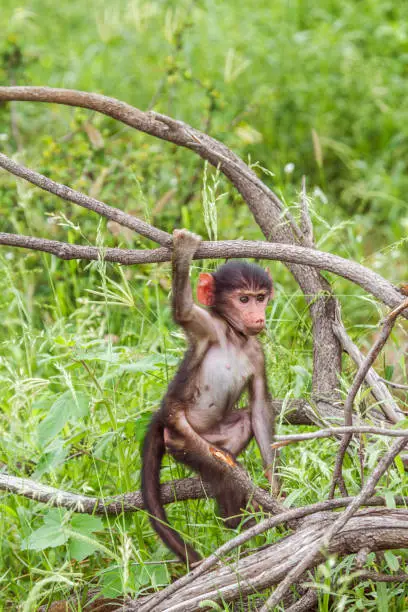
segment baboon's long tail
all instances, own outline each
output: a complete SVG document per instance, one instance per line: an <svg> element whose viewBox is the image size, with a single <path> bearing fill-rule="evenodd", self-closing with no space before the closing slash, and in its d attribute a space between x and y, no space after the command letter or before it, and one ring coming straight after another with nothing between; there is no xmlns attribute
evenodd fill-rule
<svg viewBox="0 0 408 612"><path fill-rule="evenodd" d="M161 502L160 495L160 473L162 458L165 453L164 434L164 427L160 417L160 413L156 413L153 417L144 441L142 456L142 488L143 500L146 508L150 515L150 519L153 527L166 545L184 562L190 565L201 560L201 558L198 554L191 546L184 542L178 533L169 525L164 508Z"/></svg>

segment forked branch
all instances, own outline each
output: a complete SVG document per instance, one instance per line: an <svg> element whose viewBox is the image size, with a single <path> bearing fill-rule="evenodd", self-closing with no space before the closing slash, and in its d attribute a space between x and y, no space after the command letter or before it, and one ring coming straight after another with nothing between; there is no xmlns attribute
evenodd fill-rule
<svg viewBox="0 0 408 612"><path fill-rule="evenodd" d="M359 390L365 379L366 375L386 343L394 326L396 319L408 306L408 297L389 313L386 317L381 332L368 353L366 357L360 366L356 374L351 387L348 393L344 406L344 423L346 427L351 427L353 423L352 413L354 401ZM342 478L342 468L344 456L352 437L352 433L346 433L343 438L338 452L329 496L333 497L336 485L341 483L342 488L343 495L345 486Z"/></svg>

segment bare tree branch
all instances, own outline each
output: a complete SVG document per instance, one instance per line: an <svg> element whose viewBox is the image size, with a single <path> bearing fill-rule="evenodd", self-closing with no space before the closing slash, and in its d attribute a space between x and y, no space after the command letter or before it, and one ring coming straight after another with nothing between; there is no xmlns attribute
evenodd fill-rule
<svg viewBox="0 0 408 612"><path fill-rule="evenodd" d="M391 575L381 573L374 571L357 571L354 576L350 576L350 580L355 583L370 580L374 582L382 582L389 583L398 582L403 583L408 582L408 574L406 573L391 574Z"/></svg>
<svg viewBox="0 0 408 612"><path fill-rule="evenodd" d="M368 434L381 435L393 437L408 437L408 430L397 430L366 426L346 426L342 427L331 428L300 434L276 435L273 438L277 441L272 444L272 448L279 448L295 442L299 442L308 440L332 437L339 436L339 434Z"/></svg>
<svg viewBox="0 0 408 612"><path fill-rule="evenodd" d="M107 498L96 498L69 492L40 483L32 479L18 477L0 473L0 490L19 495L29 499L56 507L60 507L80 513L110 515L115 515L125 512L133 512L144 508L141 491L134 492ZM198 478L187 478L162 484L161 489L161 499L163 504L171 503L188 499L200 499L211 495L211 489Z"/></svg>
<svg viewBox="0 0 408 612"><path fill-rule="evenodd" d="M385 384L389 386L397 389L406 390L408 391L408 385L404 384L397 383L392 381L390 381L382 377L379 377L379 380Z"/></svg>
<svg viewBox="0 0 408 612"><path fill-rule="evenodd" d="M16 100L55 103L86 108L105 114L148 134L191 149L215 166L219 166L245 199L267 239L289 243L293 242L292 227L288 230L282 220L284 209L282 202L256 175L246 164L223 144L180 121L155 113L145 113L136 108L117 100L97 94L71 90L40 87L0 87L0 100L8 101ZM335 317L336 303L331 295L328 283L315 271L303 266L288 262L291 270L302 289L310 306L313 323L314 350L313 386L315 398L319 401L323 398L327 399L333 395L341 367L339 344L332 327ZM327 404L321 401L319 408L323 413L327 411Z"/></svg>
<svg viewBox="0 0 408 612"><path fill-rule="evenodd" d="M374 397L387 418L393 423L397 423L405 418L405 415L385 385L381 380L381 377L377 374L373 368L370 368L366 375L366 384L371 388L371 392ZM348 353L351 358L359 368L363 362L364 356L348 335L339 317L333 327L334 331L340 342L344 351Z"/></svg>
<svg viewBox="0 0 408 612"><path fill-rule="evenodd" d="M236 548L241 546L252 538L265 532L282 524L288 524L293 525L301 519L314 514L318 514L349 505L354 501L353 497L322 501L321 502L299 508L289 509L275 516L268 518L241 533L221 546L186 575L154 595L146 602L146 606L141 608L139 612L148 612L159 604L178 591L186 587L219 563L224 556ZM367 501L367 505L376 505L386 503L381 497L374 497ZM406 498L396 498L394 503L404 505L403 500Z"/></svg>
<svg viewBox="0 0 408 612"><path fill-rule="evenodd" d="M116 515L125 512L133 512L144 508L141 491L110 497L104 499L86 496L61 490L38 482L32 479L13 476L6 474L0 474L0 490L7 491L30 499L57 507L62 507L79 513ZM212 495L211 486L197 478L186 478L162 484L162 503L166 504L189 499L199 499ZM266 509L276 514L283 511L284 507L264 490L254 486L244 470L237 468L240 473L231 475L242 487L248 494L248 498L253 498Z"/></svg>
<svg viewBox="0 0 408 612"><path fill-rule="evenodd" d="M324 533L323 536L311 545L310 549L304 557L302 561L289 572L279 585L263 607L260 612L266 612L274 609L288 589L290 588L291 584L297 582L299 578L319 557L321 553L321 549L328 548L330 542L335 535L344 528L346 524L358 510L360 506L366 502L373 494L378 481L390 466L397 454L401 453L408 441L404 438L395 441L392 445L389 450L382 458L374 469L367 481L353 501L347 508Z"/></svg>
<svg viewBox="0 0 408 612"><path fill-rule="evenodd" d="M359 368L356 374L351 387L348 393L344 406L344 424L349 427L353 425L352 411L355 398L369 370L378 356L388 339L394 326L396 319L400 313L404 311L408 305L408 297L403 302L390 313L386 317L380 334L369 351ZM345 453L352 437L352 434L345 434L343 438L338 452L329 496L333 497L336 485L340 483L340 479L342 472L342 466Z"/></svg>
<svg viewBox="0 0 408 612"><path fill-rule="evenodd" d="M382 277L361 265L338 256L308 248L286 244L278 244L254 241L231 241L205 242L201 243L193 259L220 258L243 258L252 257L260 259L275 260L289 262L305 262L309 265L332 272L347 279L360 286L385 304L393 308L401 304L401 295L392 285ZM138 250L114 248L104 248L76 245L45 239L6 233L0 233L0 244L32 249L51 253L63 259L78 259L97 260L102 257L108 261L130 265L138 263L153 263L171 261L171 250L164 247L150 250ZM408 318L408 311L401 313Z"/></svg>
<svg viewBox="0 0 408 612"><path fill-rule="evenodd" d="M220 142L184 123L165 116L152 113L145 113L127 104L105 96L72 90L37 87L0 87L0 100L19 100L55 103L86 108L105 114L148 134L190 149L220 169L237 189L245 200L267 240L283 243L292 243L296 240L293 235L294 225L286 222L287 214L281 201L238 156ZM323 417L331 417L330 402L337 397L338 378L341 370L341 349L332 327L335 317L336 303L328 283L317 271L309 268L305 265L288 263L288 267L299 284L309 305L313 324L314 349L313 388L314 397L319 403L319 410Z"/></svg>
<svg viewBox="0 0 408 612"><path fill-rule="evenodd" d="M0 167L15 175L28 181L44 190L56 195L64 200L72 202L80 206L116 222L125 227L127 227L159 244L166 246L171 245L172 239L169 234L152 226L136 217L88 196L67 186L56 182L16 162L0 152Z"/></svg>
<svg viewBox="0 0 408 612"><path fill-rule="evenodd" d="M179 581L165 589L167 597L159 603L154 604L156 595L149 599L149 612L195 612L201 609L199 604L207 599L215 602L230 601L261 591L282 580L304 557L312 545L323 536L328 527L336 521L337 514L320 513L308 520L294 533L250 555L219 564L211 570L207 570L191 583L189 581L171 593L168 589L173 588ZM383 550L389 548L404 548L408 542L408 510L365 510L352 517L339 535L334 536L328 547L328 554L345 555L358 552L362 547L370 545L372 550ZM124 606L127 612L141 612L139 602L135 601ZM326 557L321 552L314 562L313 567L322 562ZM190 575L180 578L183 583Z"/></svg>

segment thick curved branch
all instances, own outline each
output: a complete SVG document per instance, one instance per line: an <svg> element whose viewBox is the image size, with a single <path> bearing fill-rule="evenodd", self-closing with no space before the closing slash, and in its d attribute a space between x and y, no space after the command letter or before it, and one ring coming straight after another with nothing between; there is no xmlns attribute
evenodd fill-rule
<svg viewBox="0 0 408 612"><path fill-rule="evenodd" d="M0 167L17 176L24 179L46 191L58 196L64 200L72 202L80 206L116 222L125 227L129 228L161 245L167 246L171 244L172 240L171 236L167 233L150 225L134 216L113 207L62 184L56 182L16 162L0 152Z"/></svg>
<svg viewBox="0 0 408 612"><path fill-rule="evenodd" d="M97 94L71 90L40 87L0 87L0 100L8 101L16 100L55 103L86 108L105 114L145 133L190 149L201 157L220 169L236 188L245 200L267 240L285 243L296 243L299 231L280 200L257 176L246 164L227 147L213 138L180 121L152 112L145 113L136 108L112 98ZM331 416L327 403L319 401L322 399L332 400L338 398L338 378L341 371L341 348L332 328L332 323L335 319L336 303L328 284L318 271L303 265L288 263L289 268L302 290L309 305L313 324L314 351L313 386L314 397L320 402L319 409L323 416Z"/></svg>
<svg viewBox="0 0 408 612"><path fill-rule="evenodd" d="M338 515L325 513L317 515L293 534L248 556L219 565L212 570L204 573L191 583L186 583L179 589L167 596L165 600L149 608L155 612L195 612L201 609L200 602L211 600L216 602L229 601L260 591L280 582L305 556L314 542L320 539L329 526L332 525ZM349 521L340 534L334 537L329 546L327 553L345 555L357 552L366 545L372 550L383 550L389 548L402 548L408 545L408 512L404 510L365 510L360 512ZM135 601L126 605L124 609L128 611L140 611L139 603ZM321 552L309 569L324 561L325 554ZM183 582L189 576L179 579Z"/></svg>
<svg viewBox="0 0 408 612"><path fill-rule="evenodd" d="M376 273L357 263L332 254L294 245L253 241L232 241L205 242L201 243L193 259L242 258L251 257L261 259L300 263L305 263L320 270L326 270L349 280L358 285L391 308L400 307L402 296L393 285ZM114 248L103 248L75 245L51 240L13 234L0 233L0 244L49 252L63 259L77 259L98 260L102 256L107 261L131 265L139 263L153 263L171 261L171 250L165 247L149 250L137 250ZM401 314L408 318L408 308Z"/></svg>

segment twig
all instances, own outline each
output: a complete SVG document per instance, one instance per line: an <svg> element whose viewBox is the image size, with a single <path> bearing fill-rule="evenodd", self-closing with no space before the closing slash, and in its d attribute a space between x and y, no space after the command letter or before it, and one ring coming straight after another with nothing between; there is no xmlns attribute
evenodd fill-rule
<svg viewBox="0 0 408 612"><path fill-rule="evenodd" d="M360 506L366 502L374 493L376 485L381 477L389 467L395 458L405 447L407 440L404 438L395 441L387 453L382 457L358 495L354 499L344 512L340 514L339 518L327 529L321 538L313 545L303 561L293 568L282 581L259 612L266 612L269 610L273 610L283 596L290 587L292 583L297 582L299 578L319 555L322 548L327 548L331 540L345 525L350 518L356 513Z"/></svg>
<svg viewBox="0 0 408 612"><path fill-rule="evenodd" d="M396 319L400 313L408 307L408 297L398 306L394 308L392 312L388 314L384 321L382 331L367 354L356 374L351 387L348 393L344 406L344 422L345 426L352 426L353 422L352 411L355 398L366 376L368 371L378 356L388 339L394 326ZM344 434L337 456L329 497L333 497L336 486L340 481L344 456L352 437L352 434Z"/></svg>
<svg viewBox="0 0 408 612"><path fill-rule="evenodd" d="M403 583L408 582L408 573L400 573L392 575L381 573L374 571L359 571L354 574L350 576L345 576L344 579L345 581L360 582L366 580L370 580L374 582L383 582L387 583L398 582Z"/></svg>
<svg viewBox="0 0 408 612"><path fill-rule="evenodd" d="M17 176L65 200L77 204L82 207L90 210L133 230L141 235L146 237L163 246L169 246L172 242L172 238L168 233L154 227L136 217L88 196L67 186L56 182L16 162L0 152L0 167Z"/></svg>
<svg viewBox="0 0 408 612"><path fill-rule="evenodd" d="M390 381L384 378L379 376L379 380L386 384L387 385L397 389L407 390L408 392L408 385L399 383L396 383L392 381Z"/></svg>
<svg viewBox="0 0 408 612"><path fill-rule="evenodd" d="M321 438L325 438L337 436L340 434L368 434L381 435L393 437L408 437L408 430L394 429L396 430L367 426L346 426L342 427L328 428L312 432L300 434L277 435L273 438L277 441L272 444L273 449L288 445L292 443Z"/></svg>
<svg viewBox="0 0 408 612"><path fill-rule="evenodd" d="M390 392L374 369L370 368L366 375L366 383L370 388L372 394L378 403L383 412L389 421L395 424L401 420L405 419L405 415L399 407ZM365 357L348 335L341 321L340 315L338 313L337 320L333 325L334 332L341 344L344 351L348 353L351 358L359 368L363 362Z"/></svg>

